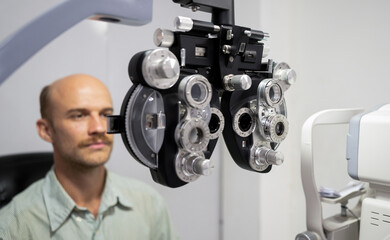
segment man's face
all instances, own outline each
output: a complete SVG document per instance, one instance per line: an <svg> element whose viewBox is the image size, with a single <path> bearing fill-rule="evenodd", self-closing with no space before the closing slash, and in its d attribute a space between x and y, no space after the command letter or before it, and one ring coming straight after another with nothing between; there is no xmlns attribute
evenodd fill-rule
<svg viewBox="0 0 390 240"><path fill-rule="evenodd" d="M112 114L112 103L110 95L106 88L100 82L70 81L53 85L50 94L50 104L51 114L49 125L54 152L56 160L89 168L103 165L109 158L112 148L113 136L106 134L106 116Z"/></svg>

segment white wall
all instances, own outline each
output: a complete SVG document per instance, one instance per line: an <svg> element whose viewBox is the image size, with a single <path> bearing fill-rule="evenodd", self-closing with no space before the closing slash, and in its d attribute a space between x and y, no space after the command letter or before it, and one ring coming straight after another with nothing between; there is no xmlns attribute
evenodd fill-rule
<svg viewBox="0 0 390 240"><path fill-rule="evenodd" d="M222 236L224 240L248 239L259 239L260 233L260 207L259 203L262 197L259 193L260 181L260 174L245 170L237 166L231 157L223 141L221 141L222 154L221 158L222 166L222 179L221 183L222 195L222 228ZM257 13L260 8L260 1L256 0L240 0L235 2L235 24L241 26L249 27L254 29L259 30L260 15Z"/></svg>

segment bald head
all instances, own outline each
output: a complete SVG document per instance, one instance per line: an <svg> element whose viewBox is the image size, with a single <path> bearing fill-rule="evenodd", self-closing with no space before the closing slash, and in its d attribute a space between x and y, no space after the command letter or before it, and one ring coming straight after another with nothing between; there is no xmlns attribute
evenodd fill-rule
<svg viewBox="0 0 390 240"><path fill-rule="evenodd" d="M64 100L68 101L80 97L80 94L88 94L92 92L99 94L108 95L111 102L111 98L107 88L100 80L92 76L85 74L73 74L57 80L51 84L43 88L40 95L40 110L42 118L50 120L52 117L53 108L54 108Z"/></svg>
<svg viewBox="0 0 390 240"><path fill-rule="evenodd" d="M74 74L58 80L44 88L41 94L41 106L42 118L38 120L36 124L38 133L42 139L52 144L53 148L55 165L57 169L69 164L73 166L75 164L80 167L87 168L101 167L108 160L112 147L113 136L106 133L107 125L107 116L113 113L111 97L105 85L99 80L91 76L83 74Z"/></svg>

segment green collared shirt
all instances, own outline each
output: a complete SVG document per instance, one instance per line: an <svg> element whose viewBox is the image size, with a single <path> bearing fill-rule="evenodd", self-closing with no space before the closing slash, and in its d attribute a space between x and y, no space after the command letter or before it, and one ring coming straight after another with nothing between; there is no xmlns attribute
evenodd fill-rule
<svg viewBox="0 0 390 240"><path fill-rule="evenodd" d="M141 182L122 177L107 171L106 180L98 215L96 219L86 208L78 207L65 191L57 179L52 168L44 179L40 180L18 195L7 205L0 210L0 240L29 239L37 239L41 240L50 239L113 239L118 240L122 239L141 240L167 240L176 239L164 201L156 191Z"/></svg>

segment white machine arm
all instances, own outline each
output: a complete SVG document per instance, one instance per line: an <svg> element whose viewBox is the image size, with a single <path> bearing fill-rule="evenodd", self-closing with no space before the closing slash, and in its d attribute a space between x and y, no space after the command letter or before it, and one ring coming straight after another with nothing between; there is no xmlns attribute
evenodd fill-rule
<svg viewBox="0 0 390 240"><path fill-rule="evenodd" d="M152 17L152 0L66 0L29 23L0 44L0 85L19 67L44 46L52 40L79 22L87 18L130 25L143 25L151 21Z"/></svg>
<svg viewBox="0 0 390 240"><path fill-rule="evenodd" d="M301 162L301 173L306 202L306 216L307 230L317 235L316 238L318 239L327 240L323 228L323 219L321 202L314 176L313 151L312 143L313 141L313 130L315 126L322 125L348 124L351 118L351 117L363 111L359 109L339 109L335 110L327 110L319 112L311 116L304 124L302 129Z"/></svg>

